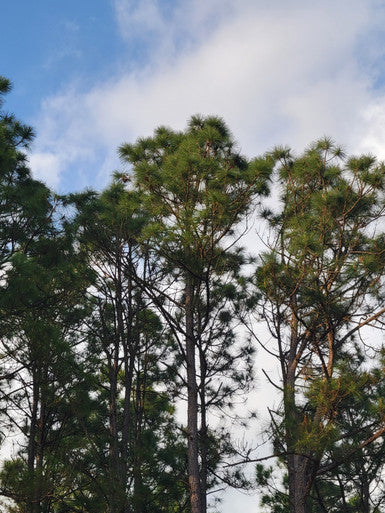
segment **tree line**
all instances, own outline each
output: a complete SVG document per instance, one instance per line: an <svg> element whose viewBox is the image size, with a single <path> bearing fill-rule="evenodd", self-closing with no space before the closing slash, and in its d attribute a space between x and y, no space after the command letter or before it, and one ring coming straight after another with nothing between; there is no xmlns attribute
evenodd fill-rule
<svg viewBox="0 0 385 513"><path fill-rule="evenodd" d="M385 509L385 488L381 479L385 462L384 354L383 350L385 235L383 227L385 166L370 155L349 157L329 139L318 140L299 157L283 146L251 160L241 156L226 124L220 118L193 116L184 132L158 127L152 136L119 147L123 171L115 173L108 188L59 195L31 176L27 155L34 131L4 110L3 101L11 87L8 79L0 79L0 439L2 446L0 489L4 511L19 513L205 513L213 507L207 497L226 486L259 490L256 506L273 513L379 513ZM254 368L256 348L277 359L279 377L266 376L281 398L270 406L267 433L271 446L269 456L238 445L229 426L235 420L234 404L255 384ZM267 235L263 250L251 257L242 246L242 228L254 213Z"/></svg>

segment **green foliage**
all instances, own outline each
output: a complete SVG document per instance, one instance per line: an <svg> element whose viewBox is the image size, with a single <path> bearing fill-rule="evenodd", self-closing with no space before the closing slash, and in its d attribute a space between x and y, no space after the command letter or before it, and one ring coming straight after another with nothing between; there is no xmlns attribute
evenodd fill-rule
<svg viewBox="0 0 385 513"><path fill-rule="evenodd" d="M36 234L48 229L49 221L48 217L52 210L51 199L51 193L45 185L32 178L27 163L27 158L25 152L29 147L34 135L33 130L20 122L14 117L0 110L0 194L1 198L0 209L0 264L2 268L14 251L25 251L28 246L35 238ZM0 76L0 108L4 101L3 97L10 89L10 81Z"/></svg>
<svg viewBox="0 0 385 513"><path fill-rule="evenodd" d="M362 393L372 380L371 376L352 367L346 358L345 350L353 361L360 353L352 343L355 335L367 325L380 325L383 313L384 271L383 231L380 221L384 214L384 195L385 177L384 166L371 155L348 159L332 140L324 139L312 145L302 156L294 159L287 149L278 149L269 156L276 162L282 207L279 213L264 212L264 217L269 222L273 235L273 242L268 251L261 255L255 278L265 312L264 318L277 342L277 355L280 361L283 392L283 404L279 414L274 416L272 426L275 431L277 452L286 455L291 512L301 507L296 501L310 493L311 485L321 471L321 463L333 446L339 446L342 434L339 420L349 409L349 401L359 401ZM355 441L358 447L364 437L371 438L364 426L358 426ZM319 494L323 485L330 494L335 483L317 482ZM334 511L334 505L325 506L327 511ZM316 500L315 491L308 500Z"/></svg>
<svg viewBox="0 0 385 513"><path fill-rule="evenodd" d="M0 470L0 494L10 500L9 513L189 513L191 466L186 454L194 438L202 503L207 491L225 484L245 489L250 486L241 469L223 466L224 461L239 456L227 428L212 429L209 415L231 412L238 396L242 398L253 380L253 344L239 335L236 324L253 310L266 322L275 340L281 370L282 406L275 412L271 411L274 450L278 459L277 467L256 465L256 482L262 492L261 507L274 513L295 512L294 488L308 498L306 508L311 512L378 513L385 505L385 491L381 479L384 469L384 361L369 365L356 337L366 325L382 329L384 290L384 234L381 227L384 213L385 166L370 154L349 158L328 138L320 139L297 158L284 146L251 161L240 155L229 129L221 118L193 116L183 132L159 126L152 136L120 147L119 154L128 167L127 173L116 173L112 184L99 194L90 190L60 198L31 176L26 153L34 136L33 129L0 110L0 387L1 435L17 434L18 447ZM270 247L261 255L253 278L245 278L242 273L247 260L243 249L237 246L238 227L268 190L273 175L280 194L280 211L263 210L263 217L271 229ZM196 419L182 427L176 420L175 399L187 397ZM12 84L0 76L0 109Z"/></svg>
<svg viewBox="0 0 385 513"><path fill-rule="evenodd" d="M166 254L176 263L182 263L192 272L202 274L202 268L219 256L219 244L225 236L230 234L235 225L248 210L253 195L267 193L267 181L272 168L262 159L249 163L234 150L234 144L226 126L220 118L195 116L190 120L187 130L183 133L170 130L164 127L158 128L151 139L139 139L135 145L127 144L120 147L120 157L133 166L135 182L143 194L144 207L152 214L152 219L144 233L145 238L153 240L161 254Z"/></svg>

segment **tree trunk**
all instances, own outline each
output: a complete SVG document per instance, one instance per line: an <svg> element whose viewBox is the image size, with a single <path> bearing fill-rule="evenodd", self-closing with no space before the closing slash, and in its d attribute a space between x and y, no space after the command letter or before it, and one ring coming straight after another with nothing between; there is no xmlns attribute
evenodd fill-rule
<svg viewBox="0 0 385 513"><path fill-rule="evenodd" d="M146 381L145 383L146 369L142 370L144 374L143 378L138 374L137 378L135 398L135 425L133 453L133 509L134 513L147 513L146 499L144 492L142 474L142 433L145 397Z"/></svg>
<svg viewBox="0 0 385 513"><path fill-rule="evenodd" d="M28 500L28 506L30 513L40 513L40 502L39 497L38 482L36 478L36 464L37 444L38 414L40 395L40 386L39 388L40 377L39 373L35 370L32 372L33 386L33 390L32 405L28 446L28 470L32 478L33 475L33 489L31 490L31 494Z"/></svg>
<svg viewBox="0 0 385 513"><path fill-rule="evenodd" d="M207 422L206 393L205 395L206 387L206 382L207 366L205 356L201 347L199 352L200 356L200 371L201 375L200 386L200 403L201 413L200 418L201 422L200 431L200 444L201 468L200 472L201 492L202 510L207 511L207 487L208 465L207 457L208 453L208 442L207 438L208 430Z"/></svg>
<svg viewBox="0 0 385 513"><path fill-rule="evenodd" d="M294 385L286 385L284 393L285 399L286 438L288 475L289 497L289 509L290 513L309 513L307 501L318 468L319 462L312 452L299 453L298 444L298 430L300 422L303 420L297 413L295 398ZM290 371L288 374L290 383Z"/></svg>
<svg viewBox="0 0 385 513"><path fill-rule="evenodd" d="M119 454L118 412L117 410L118 388L119 356L119 343L118 334L115 334L114 347L109 372L109 380L110 384L109 397L109 429L110 433L109 452L109 477L111 481L109 496L109 513L126 513L122 508L123 501Z"/></svg>
<svg viewBox="0 0 385 513"><path fill-rule="evenodd" d="M139 335L137 326L135 330L135 339L133 335L134 327L133 298L132 263L132 249L130 244L128 258L129 274L127 283L128 289L126 335L124 332L124 323L122 309L118 309L118 322L119 330L122 334L124 366L124 399L123 414L122 437L121 455L125 478L127 481L127 463L129 444L129 437L131 426L131 398L133 382L134 368L134 356L139 345ZM137 323L138 316L138 312L136 312L135 319Z"/></svg>
<svg viewBox="0 0 385 513"><path fill-rule="evenodd" d="M308 458L302 455L297 455L289 454L288 459L289 485L289 507L290 513L309 513L307 506L307 499L309 492L308 469L309 463Z"/></svg>
<svg viewBox="0 0 385 513"><path fill-rule="evenodd" d="M301 342L298 338L298 322L296 312L296 300L292 297L292 309L290 343L290 349L287 368L284 372L284 407L285 429L285 438L287 454L288 481L289 491L289 509L290 513L309 513L307 507L307 500L313 479L314 466L309 454L300 454L298 446L298 430L301 422L304 420L302 414L298 414L296 402L296 390L295 390L297 366L302 353Z"/></svg>
<svg viewBox="0 0 385 513"><path fill-rule="evenodd" d="M188 475L190 495L191 513L205 513L202 507L199 467L198 432L198 392L196 378L195 349L195 342L193 326L194 317L193 310L193 298L194 290L191 277L188 276L186 280L185 292L186 338L186 354L187 376L188 398L187 426L188 444L187 456L188 462Z"/></svg>
<svg viewBox="0 0 385 513"><path fill-rule="evenodd" d="M118 344L116 359L117 371L116 376L115 389L116 397L118 397L118 390L117 386L118 374L120 370L119 360L121 349L123 353L124 375L124 396L123 415L121 431L121 442L119 442L118 426L116 426L116 481L118 500L118 513L131 513L131 508L128 502L127 492L128 470L127 461L128 455L129 433L131 421L131 404L130 406L132 388L134 361L132 347L133 343L132 336L132 288L131 271L128 284L128 322L125 323L123 312L123 279L121 251L120 247L117 248L116 263L117 274L116 279L116 295L115 299L116 303L117 338ZM129 264L131 267L131 250L129 253ZM117 409L116 411L116 422L117 420Z"/></svg>
<svg viewBox="0 0 385 513"><path fill-rule="evenodd" d="M360 512L365 513L370 513L371 509L370 504L370 482L365 472L366 471L362 472L361 480L360 495Z"/></svg>

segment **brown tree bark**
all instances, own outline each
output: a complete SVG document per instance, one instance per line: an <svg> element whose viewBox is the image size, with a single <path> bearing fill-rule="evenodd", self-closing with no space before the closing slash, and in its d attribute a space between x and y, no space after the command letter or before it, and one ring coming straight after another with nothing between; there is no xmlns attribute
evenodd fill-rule
<svg viewBox="0 0 385 513"><path fill-rule="evenodd" d="M188 446L187 452L188 466L188 476L190 495L191 513L205 513L202 504L202 492L200 479L199 462L198 433L198 390L196 378L196 370L195 355L196 351L193 325L194 327L194 316L193 309L194 289L191 277L187 275L185 289L185 311L186 333L186 354L187 376L188 398L187 426Z"/></svg>

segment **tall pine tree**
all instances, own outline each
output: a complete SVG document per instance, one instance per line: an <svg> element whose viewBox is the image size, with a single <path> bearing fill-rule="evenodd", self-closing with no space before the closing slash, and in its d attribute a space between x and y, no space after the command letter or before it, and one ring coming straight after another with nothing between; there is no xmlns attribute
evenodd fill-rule
<svg viewBox="0 0 385 513"><path fill-rule="evenodd" d="M131 166L135 185L142 193L143 203L151 218L145 232L146 242L154 253L162 262L166 272L165 280L149 293L167 321L177 340L182 367L186 373L182 375L187 397L187 453L191 509L192 513L203 513L207 510L206 495L208 480L207 448L208 444L207 414L212 400L208 398L209 383L213 381L215 375L225 370L227 376L231 375L231 354L226 355L227 363L214 358L210 362L210 353L218 343L217 357L221 358L220 342L210 338L213 331L212 321L219 322L213 283L227 278L238 264L234 255L230 258L234 232L238 223L248 211L255 195L266 194L270 168L265 161L249 162L238 153L229 130L221 119L213 117L203 118L196 116L191 119L185 132L176 132L163 127L156 129L154 137L138 140L136 144L125 144L120 149L121 158Z"/></svg>
<svg viewBox="0 0 385 513"><path fill-rule="evenodd" d="M378 325L385 314L383 281L385 261L384 238L381 222L384 212L385 167L372 156L345 157L340 149L331 141L324 139L313 145L300 158L293 158L289 150L277 149L270 156L278 167L277 184L281 191L279 212L264 212L271 226L270 249L262 255L256 274L257 285L262 296L263 316L276 343L275 352L279 362L283 406L278 416L273 417L272 429L276 429L277 451L284 459L287 465L290 512L305 513L310 511L308 497L317 476L327 468L326 453L339 436L337 419L343 412L345 398L356 391L356 376L344 371L343 360L347 352L355 350L352 342L366 327ZM385 432L385 423L374 424L368 440L375 440Z"/></svg>

